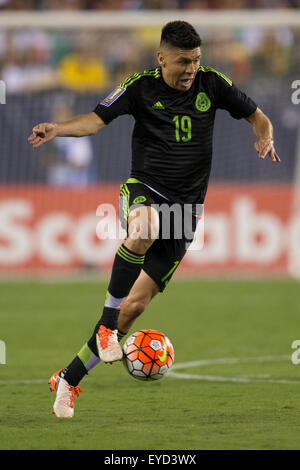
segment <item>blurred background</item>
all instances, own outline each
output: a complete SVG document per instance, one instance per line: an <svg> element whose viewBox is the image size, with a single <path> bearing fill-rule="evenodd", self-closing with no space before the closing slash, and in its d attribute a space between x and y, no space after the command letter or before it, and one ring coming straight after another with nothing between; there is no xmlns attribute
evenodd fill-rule
<svg viewBox="0 0 300 470"><path fill-rule="evenodd" d="M127 116L120 117L95 136L83 138L59 138L36 151L26 142L33 126L40 122L66 120L75 115L91 112L100 101L130 74L155 67L161 28L165 22L176 19L185 19L194 25L202 38L202 65L212 67L230 77L236 85L248 94L270 118L274 126L276 150L282 160L280 164L258 160L253 145L256 139L248 122L233 120L225 111L218 111L215 126L213 168L205 208L205 244L203 250L189 252L179 270L181 276L234 275L300 276L300 222L298 181L300 177L300 122L299 118L300 84L300 0L116 0L0 0L0 78L6 94L0 105L0 273L4 276L92 273L108 275L119 240L101 240L96 235L96 227L99 220L96 211L100 203L112 204L117 214L119 184L127 179L130 171L132 118Z"/></svg>

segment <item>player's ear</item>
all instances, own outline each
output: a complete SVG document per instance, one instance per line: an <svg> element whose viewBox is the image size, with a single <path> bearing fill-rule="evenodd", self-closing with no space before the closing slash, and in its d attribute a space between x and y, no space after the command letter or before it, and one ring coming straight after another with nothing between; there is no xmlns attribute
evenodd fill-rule
<svg viewBox="0 0 300 470"><path fill-rule="evenodd" d="M158 51L157 54L157 58L159 65L164 66L165 60L163 53L160 51Z"/></svg>

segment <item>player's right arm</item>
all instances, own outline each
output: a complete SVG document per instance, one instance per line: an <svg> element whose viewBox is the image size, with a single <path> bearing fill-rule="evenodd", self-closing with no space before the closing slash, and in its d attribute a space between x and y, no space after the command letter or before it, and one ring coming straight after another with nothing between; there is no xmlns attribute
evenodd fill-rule
<svg viewBox="0 0 300 470"><path fill-rule="evenodd" d="M133 105L134 99L131 97L134 92L136 80L132 76L125 80L124 84L117 87L103 100L101 101L91 113L85 114L75 117L69 121L59 123L55 122L45 123L41 123L37 125L32 129L32 133L28 139L29 143L35 148L39 147L44 144L51 141L56 137L82 137L96 134L101 129L117 117L124 114L133 114ZM132 79L134 83L128 90L128 85L132 83Z"/></svg>
<svg viewBox="0 0 300 470"><path fill-rule="evenodd" d="M102 119L94 112L92 112L87 114L79 115L68 121L58 123L56 122L41 123L35 126L32 130L32 132L27 141L35 148L39 147L44 144L49 142L56 137L81 137L95 134L106 125Z"/></svg>

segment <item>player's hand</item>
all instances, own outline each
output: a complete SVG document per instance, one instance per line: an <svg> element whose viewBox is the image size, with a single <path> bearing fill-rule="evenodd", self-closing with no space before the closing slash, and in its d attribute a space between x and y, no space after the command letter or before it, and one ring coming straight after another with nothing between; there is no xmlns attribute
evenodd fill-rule
<svg viewBox="0 0 300 470"><path fill-rule="evenodd" d="M255 150L257 151L259 159L263 159L268 155L269 155L273 162L279 162L281 161L275 150L273 138L261 138L254 144Z"/></svg>
<svg viewBox="0 0 300 470"><path fill-rule="evenodd" d="M43 123L36 125L32 130L32 134L29 136L28 141L34 148L36 148L50 141L56 137L57 133L57 125L54 123Z"/></svg>

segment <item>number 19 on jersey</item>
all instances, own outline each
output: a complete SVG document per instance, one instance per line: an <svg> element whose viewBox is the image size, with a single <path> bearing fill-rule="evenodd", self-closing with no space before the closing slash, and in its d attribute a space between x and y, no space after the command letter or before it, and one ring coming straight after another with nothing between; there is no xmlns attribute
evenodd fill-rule
<svg viewBox="0 0 300 470"><path fill-rule="evenodd" d="M192 137L192 127L191 120L190 116L186 115L185 115L181 117L177 115L173 117L173 121L175 124L175 134L176 142L185 142L185 143L190 141Z"/></svg>

